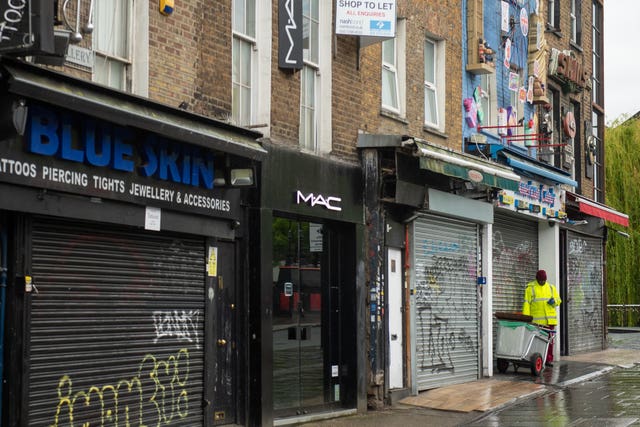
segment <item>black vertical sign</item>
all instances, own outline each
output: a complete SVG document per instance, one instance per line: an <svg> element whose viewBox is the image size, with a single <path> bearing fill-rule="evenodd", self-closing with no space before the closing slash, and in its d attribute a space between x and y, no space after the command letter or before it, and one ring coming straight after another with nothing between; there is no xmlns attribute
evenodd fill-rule
<svg viewBox="0 0 640 427"><path fill-rule="evenodd" d="M302 4L302 0L279 0L278 6L279 30L279 36L278 59L280 68L291 69L301 69L303 66L303 41Z"/></svg>
<svg viewBox="0 0 640 427"><path fill-rule="evenodd" d="M32 54L41 53L54 53L53 10L53 2L49 0L0 0L0 53Z"/></svg>

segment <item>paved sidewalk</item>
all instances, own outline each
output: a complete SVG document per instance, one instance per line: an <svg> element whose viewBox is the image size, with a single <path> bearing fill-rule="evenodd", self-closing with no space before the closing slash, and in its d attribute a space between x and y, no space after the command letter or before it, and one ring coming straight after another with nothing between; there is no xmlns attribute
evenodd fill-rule
<svg viewBox="0 0 640 427"><path fill-rule="evenodd" d="M378 426L382 427L439 426L458 426L466 424L504 407L551 391L558 387L564 387L602 375L616 368L628 368L640 363L640 329L628 334L615 332L610 334L609 340L611 347L606 350L567 357L563 357L551 367L547 367L540 377L533 377L529 369L521 368L515 373L512 364L504 375L496 372L493 377L478 380L473 382L443 387L423 392L416 396L410 396L384 410L370 411L366 414L320 421L312 421L298 425L311 426Z"/></svg>

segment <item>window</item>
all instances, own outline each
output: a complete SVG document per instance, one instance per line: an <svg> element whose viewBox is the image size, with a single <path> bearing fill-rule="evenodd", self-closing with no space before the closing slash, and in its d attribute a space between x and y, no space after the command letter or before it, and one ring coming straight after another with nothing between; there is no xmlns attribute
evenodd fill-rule
<svg viewBox="0 0 640 427"><path fill-rule="evenodd" d="M396 48L396 38L392 38L384 41L382 44L382 107L391 111L399 113L399 103L398 80Z"/></svg>
<svg viewBox="0 0 640 427"><path fill-rule="evenodd" d="M523 83L524 79L522 70L512 69L512 72L515 72L518 76L518 90L514 91L509 90L510 97L509 104L515 112L516 117L518 121L524 118L524 106L522 102L520 102L519 95L519 90ZM515 133L516 131L515 129L511 130Z"/></svg>
<svg viewBox="0 0 640 427"><path fill-rule="evenodd" d="M320 0L303 0L302 4L303 12L303 55L304 65L300 75L301 82L300 91L300 119L299 142L301 148L318 153L326 153L331 151L331 66L332 2Z"/></svg>
<svg viewBox="0 0 640 427"><path fill-rule="evenodd" d="M396 38L382 41L382 82L381 86L382 94L382 110L404 118L406 111L405 101L406 75L406 69L405 65L406 51L405 43L406 39L406 19L398 19L396 23Z"/></svg>
<svg viewBox="0 0 640 427"><path fill-rule="evenodd" d="M593 67L592 72L592 89L591 93L592 97L592 102L600 106L603 106L603 87L601 83L603 69L602 56L603 39L602 34L603 23L602 18L602 5L597 1L593 1L592 28L593 39L592 54Z"/></svg>
<svg viewBox="0 0 640 427"><path fill-rule="evenodd" d="M547 28L551 29L560 30L560 3L559 5L560 0L547 0Z"/></svg>
<svg viewBox="0 0 640 427"><path fill-rule="evenodd" d="M579 46L581 43L581 4L580 0L571 0L571 9L570 13L571 25L571 41Z"/></svg>
<svg viewBox="0 0 640 427"><path fill-rule="evenodd" d="M109 2L99 1L94 2L94 15L95 29L93 33L93 49L96 55L93 72L93 80L97 82L119 90L132 91L132 79L131 70L132 60L131 56L132 50L131 36L133 28L132 10L133 2L126 0L114 0Z"/></svg>
<svg viewBox="0 0 640 427"><path fill-rule="evenodd" d="M483 120L479 123L483 126L497 126L497 104L496 81L495 73L485 74L481 75L481 82L480 86L481 90L480 104L483 116ZM493 129L489 132L496 133Z"/></svg>
<svg viewBox="0 0 640 427"><path fill-rule="evenodd" d="M427 39L425 43L424 60L425 60L424 69L425 77L424 81L425 95L425 125L444 131L444 82L445 77L443 52L446 50L442 47L444 42Z"/></svg>
<svg viewBox="0 0 640 427"><path fill-rule="evenodd" d="M593 199L597 202L604 203L604 184L604 178L603 147L604 115L592 109L592 138L588 141L590 145L585 169L587 177L593 176L593 186L594 190Z"/></svg>
<svg viewBox="0 0 640 427"><path fill-rule="evenodd" d="M319 0L303 0L303 56L304 64L301 74L300 113L300 130L299 135L301 148L316 152L317 134L316 92L319 57Z"/></svg>
<svg viewBox="0 0 640 427"><path fill-rule="evenodd" d="M233 0L233 34L232 57L232 121L238 125L250 125L252 120L253 72L253 66L256 42L256 24L255 15L256 9L255 0Z"/></svg>

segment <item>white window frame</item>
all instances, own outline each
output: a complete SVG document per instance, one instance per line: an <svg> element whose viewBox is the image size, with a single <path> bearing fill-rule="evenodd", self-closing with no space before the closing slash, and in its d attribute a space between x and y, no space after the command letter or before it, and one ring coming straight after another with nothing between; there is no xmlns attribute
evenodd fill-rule
<svg viewBox="0 0 640 427"><path fill-rule="evenodd" d="M524 105L520 102L519 97L519 90L524 84L523 79L524 74L522 69L518 69L516 70L512 69L512 71L518 75L518 90L514 91L509 90L510 94L510 106L514 108L516 113L517 120L519 120L523 117L524 113ZM511 130L514 132L516 130Z"/></svg>
<svg viewBox="0 0 640 427"><path fill-rule="evenodd" d="M110 3L108 9L115 11L119 7L123 5L127 8L126 14L128 18L126 29L126 53L124 56L116 53L111 47L112 36L115 32L113 28L113 19L115 19L115 14L104 17L100 15L100 10L97 6L93 12L93 17L95 28L92 39L92 47L95 54L94 67L92 75L92 81L97 82L116 89L129 92L133 92L133 84L134 80L132 67L135 42L133 43L135 23L139 23L136 14L141 8L133 7L142 2L136 2L124 0L117 0L115 7ZM120 64L123 68L122 79L118 82L112 81L109 64ZM108 49L99 49L102 47L99 35L104 30L109 34ZM103 70L106 65L107 82L98 77L98 70ZM147 18L141 17L141 22L148 24L148 11ZM148 36L146 36L146 49L148 53ZM110 17L112 26L107 24ZM144 47L144 38L141 41Z"/></svg>
<svg viewBox="0 0 640 427"><path fill-rule="evenodd" d="M444 92L446 75L445 70L445 42L428 36L425 41L425 47L424 51L425 59L424 63L425 68L424 73L424 126L434 128L439 131L444 132L445 128L445 99ZM426 44L429 43L433 45L433 58L431 62L433 65L434 82L427 81L427 69ZM432 122L428 120L427 109L427 91L433 92L435 101L435 109L436 121Z"/></svg>
<svg viewBox="0 0 640 427"><path fill-rule="evenodd" d="M398 19L396 23L396 38L385 40L381 49L382 58L381 95L381 104L382 110L399 116L404 118L406 114L406 23L406 19ZM385 70L386 71L394 74L394 83L396 87L396 98L397 106L385 104L383 97L385 80L384 75ZM395 63L389 63L384 60L384 43L391 43L392 39L395 53L394 58Z"/></svg>
<svg viewBox="0 0 640 427"><path fill-rule="evenodd" d="M249 0L233 0L232 5L232 108L231 120L234 124L247 127L254 123L254 108L253 110L255 95L255 66L257 51L257 2L253 0L252 4L247 4ZM253 34L249 33L243 28L237 28L235 20L236 8L241 6L245 12L243 15L245 21L241 24L246 27L248 23L247 18L251 16L246 12L248 7L253 6L254 22ZM245 62L240 52L238 52L248 47L250 54ZM237 73L238 77L234 71L238 60L239 63ZM248 91L248 96L243 96L244 91Z"/></svg>
<svg viewBox="0 0 640 427"><path fill-rule="evenodd" d="M577 24L576 5L576 1L578 0L571 0L571 9L570 13L571 29L571 40L573 43L577 43L577 28L578 22Z"/></svg>
<svg viewBox="0 0 640 427"><path fill-rule="evenodd" d="M558 29L559 24L556 20L556 11L555 9L557 5L556 2L558 0L548 0L547 3L547 24L549 28L554 29Z"/></svg>
<svg viewBox="0 0 640 427"><path fill-rule="evenodd" d="M482 109L484 114L485 120L480 126L497 126L497 114L498 108L497 97L496 78L495 73L490 73L480 75L481 100ZM498 134L497 129L486 129L482 132L488 132L492 134Z"/></svg>
<svg viewBox="0 0 640 427"><path fill-rule="evenodd" d="M382 98L381 96L383 110L386 110L398 114L400 113L400 102L397 66L397 38L382 41ZM390 62L385 60L386 55L385 52L391 48L393 48L393 53L392 57L395 62ZM389 100L385 100L385 93L389 93ZM391 75L392 79L385 78L385 75ZM392 87L388 87L390 83Z"/></svg>
<svg viewBox="0 0 640 427"><path fill-rule="evenodd" d="M317 33L318 43L318 58L316 63L306 58L304 60L304 67L300 74L300 89L299 144L302 150L317 154L323 154L330 153L332 149L331 131L332 121L331 103L332 95L331 47L332 41L332 2L324 0L318 0L318 29ZM306 80L305 76L313 76L313 88L314 92L313 113L314 130L311 141L305 138L303 123L303 109L311 107L310 105L303 105Z"/></svg>

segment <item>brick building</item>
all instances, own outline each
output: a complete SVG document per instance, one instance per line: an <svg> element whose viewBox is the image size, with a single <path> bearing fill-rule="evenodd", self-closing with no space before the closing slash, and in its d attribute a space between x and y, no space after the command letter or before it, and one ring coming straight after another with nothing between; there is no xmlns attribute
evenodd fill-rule
<svg viewBox="0 0 640 427"><path fill-rule="evenodd" d="M599 317L598 266L605 219L625 222L625 216L603 205L602 38L601 0L413 1L244 0L160 2L81 0L25 3L32 7L32 28L19 6L8 12L19 36L0 42L3 108L0 114L0 223L2 275L2 425L67 425L87 422L186 425L281 425L372 410L421 390L493 375L493 311L517 309L521 288L538 266L547 268L570 300L574 289L588 292L578 312L564 304L561 353L581 352L577 339L597 345L571 329L581 319ZM545 72L553 58L574 73ZM594 279L579 289L575 282L584 272ZM23 42L34 27L34 45ZM505 66L507 39L512 52Z"/></svg>

